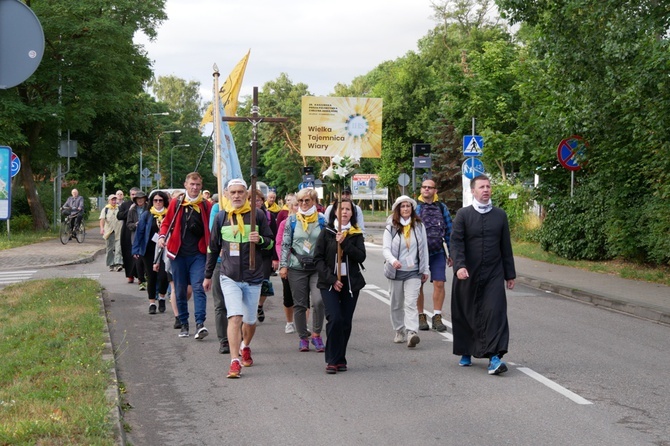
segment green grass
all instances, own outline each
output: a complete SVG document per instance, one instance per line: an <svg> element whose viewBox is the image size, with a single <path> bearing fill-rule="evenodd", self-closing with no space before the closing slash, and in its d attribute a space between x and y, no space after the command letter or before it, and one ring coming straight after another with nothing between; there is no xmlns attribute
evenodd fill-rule
<svg viewBox="0 0 670 446"><path fill-rule="evenodd" d="M561 257L549 252L543 251L537 243L514 241L513 246L514 254L536 260L554 264L583 269L589 271L615 275L624 278L644 281L662 284L670 286L670 267L655 267L625 262L620 260L602 261L570 260Z"/></svg>
<svg viewBox="0 0 670 446"><path fill-rule="evenodd" d="M109 363L102 360L104 321L100 314L100 284L89 279L53 279L27 282L7 287L0 292L0 397L0 444L79 445L113 445L114 440L108 414L113 405L106 400L105 392L109 382Z"/></svg>
<svg viewBox="0 0 670 446"><path fill-rule="evenodd" d="M8 249L27 245L44 241L58 237L58 232L52 231L42 231L38 232L32 231L26 232L17 232L19 233L10 232L10 236L8 237L6 232L0 233L0 250Z"/></svg>

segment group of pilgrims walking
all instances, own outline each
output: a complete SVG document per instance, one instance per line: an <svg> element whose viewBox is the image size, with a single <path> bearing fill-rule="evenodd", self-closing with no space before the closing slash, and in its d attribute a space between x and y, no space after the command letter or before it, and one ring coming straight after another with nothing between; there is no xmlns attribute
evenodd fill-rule
<svg viewBox="0 0 670 446"><path fill-rule="evenodd" d="M316 190L307 188L286 196L282 207L277 203L275 193L255 191L255 203L250 202L251 193L244 179L230 179L221 198L202 190L202 177L196 171L187 175L183 189L170 196L160 189L148 195L133 187L130 201L123 202L123 192L111 195L100 215L100 232L107 241L107 264L112 271L125 271L128 283L139 282L140 290L147 290L149 315L164 313L169 299L180 338L191 337L189 300L193 300L194 339L202 340L210 333L205 326L207 295L211 290L219 353L231 355L227 378L240 378L243 368L252 367L251 345L258 324L265 319L264 302L275 293L270 276L279 275L282 284L285 333L298 335L297 351L324 353L326 374L337 374L348 370L347 348L352 332L354 315L360 292L366 284L363 272L366 255L363 212L353 201L348 187L326 210L320 205ZM438 199L434 180L424 180L418 201L404 194L394 201L383 235L384 276L388 279L392 341L414 349L420 343L419 331L430 329L423 308L423 287L429 280L433 285L433 305L432 330L447 331L442 319L447 269L453 267L451 298L451 318L454 339L453 354L460 356L459 366L470 367L474 358L488 359L488 373L495 376L508 370L502 359L508 350L509 333L505 288L514 288L515 272L507 216L503 210L492 206L490 180L482 175L470 181L474 204L460 209L452 222L448 207Z"/></svg>

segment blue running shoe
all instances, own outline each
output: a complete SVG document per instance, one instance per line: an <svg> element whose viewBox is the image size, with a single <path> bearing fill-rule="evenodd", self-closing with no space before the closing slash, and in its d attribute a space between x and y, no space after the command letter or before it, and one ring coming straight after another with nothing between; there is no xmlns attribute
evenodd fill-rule
<svg viewBox="0 0 670 446"><path fill-rule="evenodd" d="M488 375L498 375L508 371L506 364L500 360L499 356L493 356L490 361L488 368Z"/></svg>
<svg viewBox="0 0 670 446"><path fill-rule="evenodd" d="M469 355L463 355L461 358L460 362L459 360L459 366L467 367L472 365L471 356Z"/></svg>

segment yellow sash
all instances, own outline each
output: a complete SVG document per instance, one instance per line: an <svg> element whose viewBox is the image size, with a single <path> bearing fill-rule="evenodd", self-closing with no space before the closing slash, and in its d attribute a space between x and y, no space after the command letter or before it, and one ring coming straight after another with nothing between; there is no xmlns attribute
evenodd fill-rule
<svg viewBox="0 0 670 446"><path fill-rule="evenodd" d="M318 220L318 212L315 211L314 213L308 216L304 216L303 214L299 213L296 214L296 219L302 223L302 227L305 232L307 232L308 226L311 223L317 222Z"/></svg>
<svg viewBox="0 0 670 446"><path fill-rule="evenodd" d="M199 213L201 212L200 207L197 205L203 201L202 193L201 195L200 193L197 198L195 200L191 201L186 201L186 199L182 202L181 206L185 207L187 206L191 206L195 211Z"/></svg>
<svg viewBox="0 0 670 446"><path fill-rule="evenodd" d="M233 220L233 216L236 216L237 226L237 232L234 231L235 237L239 231L244 237L245 233L244 228L243 214L251 211L250 202L247 200L241 208L234 209L230 203L227 204L225 210L228 214L228 218L231 222L231 227Z"/></svg>

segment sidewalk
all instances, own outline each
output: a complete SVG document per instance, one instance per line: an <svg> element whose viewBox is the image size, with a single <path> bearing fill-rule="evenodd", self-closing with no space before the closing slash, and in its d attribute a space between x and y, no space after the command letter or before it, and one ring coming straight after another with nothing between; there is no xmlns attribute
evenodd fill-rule
<svg viewBox="0 0 670 446"><path fill-rule="evenodd" d="M586 271L580 269L541 262L522 257L515 257L515 262L517 277L516 282L563 296L606 308L618 311L665 324L670 325L670 287L664 285L626 279L611 275ZM366 241L381 245L384 223L378 222L368 222L366 226Z"/></svg>
<svg viewBox="0 0 670 446"><path fill-rule="evenodd" d="M670 287L663 285L620 278L615 276L536 261L521 257L515 257L518 283L602 307L618 311L657 322L670 325ZM100 253L104 253L105 243L96 227L87 232L85 243L80 244L73 240L63 246L58 239L51 240L31 245L0 251L0 271L7 271L41 267L50 267L90 262ZM382 223L371 223L367 225L366 241L381 245Z"/></svg>

